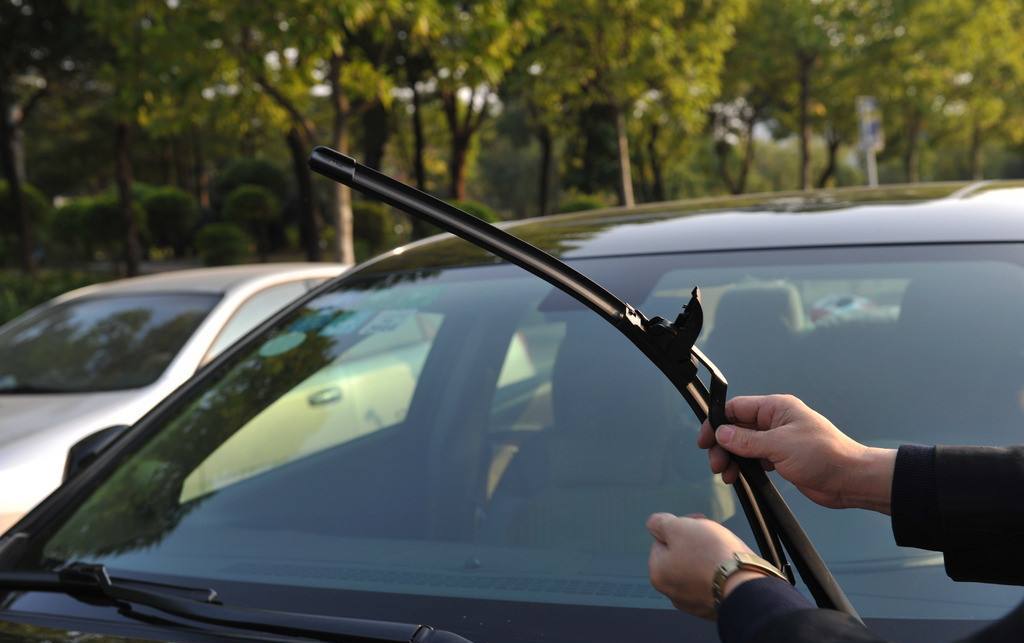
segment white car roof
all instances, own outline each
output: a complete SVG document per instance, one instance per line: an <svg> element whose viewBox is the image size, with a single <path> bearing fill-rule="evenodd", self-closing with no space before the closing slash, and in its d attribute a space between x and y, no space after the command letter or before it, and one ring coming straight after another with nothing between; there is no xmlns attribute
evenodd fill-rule
<svg viewBox="0 0 1024 643"><path fill-rule="evenodd" d="M57 299L62 301L90 295L102 295L147 292L206 292L223 294L259 282L275 282L305 279L326 279L339 275L350 266L336 263L296 263L272 263L178 270L96 284L68 292Z"/></svg>

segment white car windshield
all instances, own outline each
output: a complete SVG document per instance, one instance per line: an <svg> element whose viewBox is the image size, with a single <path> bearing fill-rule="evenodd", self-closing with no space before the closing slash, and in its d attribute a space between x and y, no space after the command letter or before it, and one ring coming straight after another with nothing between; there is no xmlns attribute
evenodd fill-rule
<svg viewBox="0 0 1024 643"><path fill-rule="evenodd" d="M151 384L160 376L219 299L217 295L198 293L167 293L111 296L90 296L38 309L15 320L0 330L0 394L77 393L131 389Z"/></svg>

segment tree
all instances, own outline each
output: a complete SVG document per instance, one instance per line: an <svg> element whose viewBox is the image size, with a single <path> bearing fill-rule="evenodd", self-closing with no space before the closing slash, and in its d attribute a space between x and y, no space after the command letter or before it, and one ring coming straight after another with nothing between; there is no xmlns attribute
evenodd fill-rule
<svg viewBox="0 0 1024 643"><path fill-rule="evenodd" d="M583 0L572 3L560 3L555 10L553 29L557 34L546 57L546 72L558 77L579 79L573 98L584 105L600 104L608 107L614 125L619 173L620 202L630 207L634 203L628 123L640 99L662 101L681 122L684 130L697 127L719 91L719 81L725 53L733 43L734 26L745 10L746 0L727 0L711 3L683 1L633 0L611 4L597 0Z"/></svg>
<svg viewBox="0 0 1024 643"><path fill-rule="evenodd" d="M312 113L319 97L326 100L330 113L329 144L345 154L350 152L350 128L351 120L382 101L389 102L392 80L385 72L389 53L392 18L401 11L416 11L415 5L404 5L395 0L380 2L361 0L327 3L305 0L296 3L279 0L255 3L239 0L228 2L230 20L242 26L233 47L242 69L290 118L289 143L299 180L300 191L304 191L309 180L308 170L301 170L294 153L303 149L306 156L320 136ZM347 263L354 262L351 191L340 184L331 183L331 221L335 228L335 259Z"/></svg>
<svg viewBox="0 0 1024 643"><path fill-rule="evenodd" d="M83 48L85 40L78 18L63 0L23 0L19 2L0 2L0 96L0 168L7 185L8 211L18 238L18 254L21 267L26 273L34 270L33 250L34 246L33 222L27 211L22 185L27 181L22 136L23 127L47 93L75 66L74 55Z"/></svg>
<svg viewBox="0 0 1024 643"><path fill-rule="evenodd" d="M281 204L271 191L261 185L241 185L233 190L226 198L223 209L224 216L227 221L238 224L248 229L257 241L257 247L261 262L266 262L269 252L269 226L280 217Z"/></svg>
<svg viewBox="0 0 1024 643"><path fill-rule="evenodd" d="M449 196L458 200L466 199L466 178L467 156L474 138L498 99L498 92L505 75L515 62L517 56L540 31L543 3L538 1L484 0L472 3L459 2L455 0L435 0L424 4L423 21L426 28L419 34L413 34L414 55L429 66L450 135L449 168Z"/></svg>
<svg viewBox="0 0 1024 643"><path fill-rule="evenodd" d="M191 235L199 220L199 207L194 197L181 189L171 186L164 186L150 191L141 201L153 243L159 246L172 247L175 257L183 257Z"/></svg>

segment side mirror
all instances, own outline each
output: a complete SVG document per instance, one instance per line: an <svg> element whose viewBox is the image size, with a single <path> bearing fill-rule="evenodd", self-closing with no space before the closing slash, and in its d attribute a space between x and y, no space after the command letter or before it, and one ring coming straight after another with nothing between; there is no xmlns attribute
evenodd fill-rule
<svg viewBox="0 0 1024 643"><path fill-rule="evenodd" d="M87 436L73 445L69 450L65 465L62 482L66 482L88 467L101 453L130 427L126 425L117 425L102 429Z"/></svg>

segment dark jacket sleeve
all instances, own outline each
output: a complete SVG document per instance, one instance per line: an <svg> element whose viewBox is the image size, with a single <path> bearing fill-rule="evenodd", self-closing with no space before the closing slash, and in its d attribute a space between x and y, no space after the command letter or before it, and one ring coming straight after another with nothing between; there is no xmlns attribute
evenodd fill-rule
<svg viewBox="0 0 1024 643"><path fill-rule="evenodd" d="M1024 504L1020 498L1024 484L1024 447L930 447L904 446L899 448L894 475L892 495L892 526L897 545L943 551L947 573L953 580L1019 585L1024 584L1024 553L1020 549L1024 531Z"/></svg>

